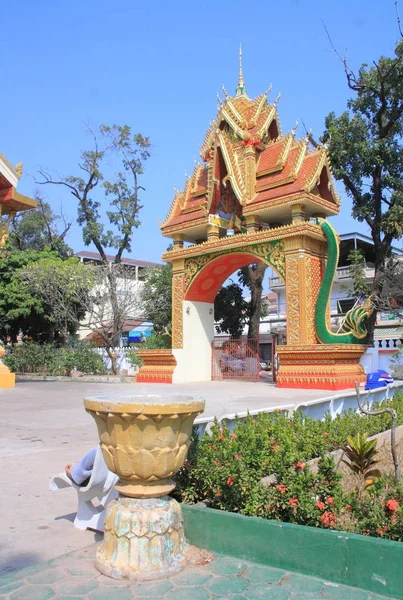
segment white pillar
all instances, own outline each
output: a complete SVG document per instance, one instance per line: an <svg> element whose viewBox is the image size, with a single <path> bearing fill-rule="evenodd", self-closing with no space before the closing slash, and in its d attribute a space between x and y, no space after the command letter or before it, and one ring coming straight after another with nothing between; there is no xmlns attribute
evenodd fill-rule
<svg viewBox="0 0 403 600"><path fill-rule="evenodd" d="M185 300L183 303L183 348L172 350L177 362L173 377L173 383L211 381L211 346L214 336L214 303L208 303Z"/></svg>

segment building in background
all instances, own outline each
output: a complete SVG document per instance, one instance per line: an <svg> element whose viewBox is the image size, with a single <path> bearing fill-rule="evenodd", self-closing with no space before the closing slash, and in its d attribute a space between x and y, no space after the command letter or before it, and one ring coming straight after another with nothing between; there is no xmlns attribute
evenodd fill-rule
<svg viewBox="0 0 403 600"><path fill-rule="evenodd" d="M124 311L124 320L121 332L121 346L127 346L131 343L139 343L143 341L151 334L153 324L146 320L141 304L141 292L144 282L146 270L150 268L161 267L161 263L138 260L126 257L121 257L122 274L118 279L117 295L120 309ZM98 325L90 327L84 323L79 332L80 337L89 339L102 346L101 336L97 332L97 328L107 327L111 317L111 308L110 304L103 307L97 316ZM87 251L80 251L75 255L84 263L102 267L103 262L99 253ZM102 285L95 290L101 297L106 290ZM109 264L114 264L114 255L106 255ZM104 294L106 301L108 296Z"/></svg>

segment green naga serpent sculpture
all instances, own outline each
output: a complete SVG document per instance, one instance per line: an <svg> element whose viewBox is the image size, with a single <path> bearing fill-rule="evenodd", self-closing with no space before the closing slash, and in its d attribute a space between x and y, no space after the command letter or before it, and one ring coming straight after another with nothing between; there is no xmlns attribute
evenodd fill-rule
<svg viewBox="0 0 403 600"><path fill-rule="evenodd" d="M367 334L367 330L364 321L373 311L370 298L366 299L363 303L347 312L344 320L343 327L346 331L342 333L333 333L329 327L327 316L331 290L339 257L339 247L336 233L332 226L325 220L319 219L319 223L328 243L328 258L322 282L318 296L315 309L315 326L317 335L321 343L328 344L355 344L362 343Z"/></svg>

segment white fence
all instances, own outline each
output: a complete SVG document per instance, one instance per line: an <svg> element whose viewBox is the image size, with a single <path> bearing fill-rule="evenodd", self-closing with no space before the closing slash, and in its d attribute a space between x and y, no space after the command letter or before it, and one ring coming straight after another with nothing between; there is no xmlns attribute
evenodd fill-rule
<svg viewBox="0 0 403 600"><path fill-rule="evenodd" d="M113 350L117 357L118 372L121 374L125 374L127 371L127 375L134 375L138 372L138 368L131 365L127 357L127 355L129 348L120 347ZM97 348L96 350L98 354L102 357L106 368L109 372L111 369L111 360L107 354L104 348Z"/></svg>
<svg viewBox="0 0 403 600"><path fill-rule="evenodd" d="M237 420L242 420L246 418L248 414L252 415L256 415L260 413L270 413L275 411L279 411L287 414L291 414L296 411L301 412L314 419L322 420L327 412L332 419L350 409L359 412L359 408L355 391L346 391L330 396L297 404L265 407L248 411L241 411L237 413L230 413L223 415L217 419L219 423L224 424L232 432ZM396 382L387 386L368 391L360 390L361 403L371 408L374 403L381 403L392 398L397 393L403 391L403 382ZM209 432L214 423L214 417L201 417L196 418L195 422L200 436L204 433Z"/></svg>

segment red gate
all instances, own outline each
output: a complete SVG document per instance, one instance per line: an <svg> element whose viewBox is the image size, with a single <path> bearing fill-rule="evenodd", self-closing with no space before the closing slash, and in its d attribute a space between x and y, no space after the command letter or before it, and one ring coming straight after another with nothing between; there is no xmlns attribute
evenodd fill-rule
<svg viewBox="0 0 403 600"><path fill-rule="evenodd" d="M243 380L258 381L260 372L259 355L259 343L257 339L249 339L243 338L239 339L235 339L227 337L220 337L214 339L212 343L212 380Z"/></svg>

